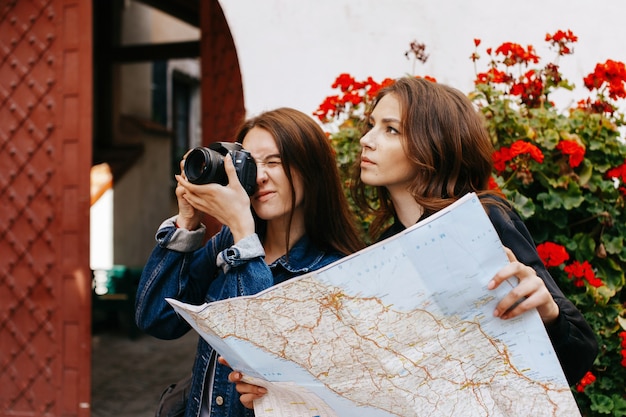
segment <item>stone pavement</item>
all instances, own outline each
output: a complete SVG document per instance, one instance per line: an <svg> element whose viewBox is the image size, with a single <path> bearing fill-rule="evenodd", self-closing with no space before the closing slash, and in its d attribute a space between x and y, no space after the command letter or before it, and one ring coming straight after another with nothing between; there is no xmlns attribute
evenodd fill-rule
<svg viewBox="0 0 626 417"><path fill-rule="evenodd" d="M190 372L195 355L198 334L192 330L180 339L167 341L161 340L142 334L132 341L128 336L128 332L113 322L94 329L92 335L92 417L153 417L160 394L169 384L175 382Z"/></svg>

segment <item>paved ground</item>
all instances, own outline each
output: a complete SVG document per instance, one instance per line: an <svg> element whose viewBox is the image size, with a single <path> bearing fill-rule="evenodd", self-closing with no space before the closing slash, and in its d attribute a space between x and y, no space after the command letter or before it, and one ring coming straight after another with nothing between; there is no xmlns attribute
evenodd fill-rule
<svg viewBox="0 0 626 417"><path fill-rule="evenodd" d="M142 334L132 341L128 336L128 332L115 322L110 322L93 329L92 341L92 417L153 417L155 408L161 393L166 386L185 376L191 369L195 353L198 335L192 331L179 340L164 341Z"/></svg>

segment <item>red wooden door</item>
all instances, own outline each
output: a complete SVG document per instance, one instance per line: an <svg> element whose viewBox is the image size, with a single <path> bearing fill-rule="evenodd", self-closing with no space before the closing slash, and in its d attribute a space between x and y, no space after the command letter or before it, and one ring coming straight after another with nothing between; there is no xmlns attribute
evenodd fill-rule
<svg viewBox="0 0 626 417"><path fill-rule="evenodd" d="M89 174L92 156L92 23L91 2L78 0L0 0L0 416L90 416L91 312L91 281L89 265Z"/></svg>

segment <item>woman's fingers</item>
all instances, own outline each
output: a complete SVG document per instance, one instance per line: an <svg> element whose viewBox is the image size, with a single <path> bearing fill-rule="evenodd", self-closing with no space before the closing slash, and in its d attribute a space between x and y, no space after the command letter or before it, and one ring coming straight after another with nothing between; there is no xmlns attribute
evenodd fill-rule
<svg viewBox="0 0 626 417"><path fill-rule="evenodd" d="M518 282L497 305L493 313L495 317L499 317L503 319L509 319L520 315L529 310L536 308L545 324L558 318L559 309L552 296L549 292L544 282L536 273L534 269L518 261L512 251L508 248L504 248L510 263L506 265L499 271L495 275L486 287L491 290L500 286L503 282L513 278L517 278Z"/></svg>
<svg viewBox="0 0 626 417"><path fill-rule="evenodd" d="M264 396L267 392L266 388L251 384L242 382L243 374L237 371L234 371L229 374L228 379L230 382L235 383L237 392L240 394L240 400L243 405L247 408L251 409L255 408L253 402L258 399Z"/></svg>

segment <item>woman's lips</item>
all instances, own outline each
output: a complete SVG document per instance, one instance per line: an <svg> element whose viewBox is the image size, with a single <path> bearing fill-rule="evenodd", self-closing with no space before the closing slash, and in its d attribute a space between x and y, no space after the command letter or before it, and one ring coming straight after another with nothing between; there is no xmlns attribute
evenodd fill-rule
<svg viewBox="0 0 626 417"><path fill-rule="evenodd" d="M361 166L375 165L374 164L374 162L370 160L370 159L366 157L362 157L361 160Z"/></svg>
<svg viewBox="0 0 626 417"><path fill-rule="evenodd" d="M267 200L275 193L272 191L258 191L255 195L255 199L262 202Z"/></svg>

